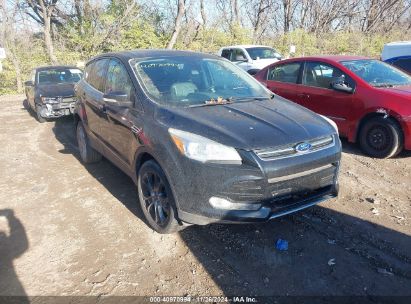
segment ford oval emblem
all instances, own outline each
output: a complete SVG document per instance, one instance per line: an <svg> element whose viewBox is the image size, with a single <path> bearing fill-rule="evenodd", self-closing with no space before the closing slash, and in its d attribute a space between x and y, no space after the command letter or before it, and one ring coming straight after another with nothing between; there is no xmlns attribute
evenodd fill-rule
<svg viewBox="0 0 411 304"><path fill-rule="evenodd" d="M312 146L311 144L307 142L302 142L304 143L301 143L295 146L295 151L298 152L302 153L307 152L310 150L311 150Z"/></svg>

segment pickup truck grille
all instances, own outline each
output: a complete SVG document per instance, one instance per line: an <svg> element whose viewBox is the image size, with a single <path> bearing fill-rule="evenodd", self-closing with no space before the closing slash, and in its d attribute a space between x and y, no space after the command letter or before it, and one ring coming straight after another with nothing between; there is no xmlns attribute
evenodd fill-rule
<svg viewBox="0 0 411 304"><path fill-rule="evenodd" d="M253 151L261 160L266 161L272 160L289 157L297 156L318 151L324 149L334 146L335 143L333 134L328 136L322 137L310 140L304 142L310 144L311 148L306 152L301 153L297 151L296 146L302 142L277 147L273 148L257 149Z"/></svg>

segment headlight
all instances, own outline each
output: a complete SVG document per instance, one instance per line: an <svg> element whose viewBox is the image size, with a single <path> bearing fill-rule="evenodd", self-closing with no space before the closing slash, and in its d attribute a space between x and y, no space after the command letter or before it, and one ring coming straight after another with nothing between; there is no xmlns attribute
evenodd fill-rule
<svg viewBox="0 0 411 304"><path fill-rule="evenodd" d="M59 99L58 98L48 97L41 97L42 102L44 103L48 103L52 104L55 103L59 103Z"/></svg>
<svg viewBox="0 0 411 304"><path fill-rule="evenodd" d="M338 128L335 122L327 117L323 115L319 115L323 118L333 126L336 131L336 132L339 136L339 133Z"/></svg>
<svg viewBox="0 0 411 304"><path fill-rule="evenodd" d="M170 128L168 131L173 141L180 152L187 157L202 162L226 163L237 164L241 164L242 160L239 154L234 148L226 146L201 136L180 130Z"/></svg>

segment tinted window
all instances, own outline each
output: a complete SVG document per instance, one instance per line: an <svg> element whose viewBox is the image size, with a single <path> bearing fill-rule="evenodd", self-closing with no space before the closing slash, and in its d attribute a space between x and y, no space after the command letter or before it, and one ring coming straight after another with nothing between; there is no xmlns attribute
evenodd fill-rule
<svg viewBox="0 0 411 304"><path fill-rule="evenodd" d="M227 49L224 49L222 52L221 56L229 60L230 60L231 56L231 50Z"/></svg>
<svg viewBox="0 0 411 304"><path fill-rule="evenodd" d="M124 93L128 95L128 100L131 100L132 84L128 74L124 66L120 61L114 59L110 61L108 67L106 83L105 88L105 93L115 92L119 92Z"/></svg>
<svg viewBox="0 0 411 304"><path fill-rule="evenodd" d="M106 70L108 61L108 59L101 59L91 63L91 64L90 68L88 64L86 71L87 73L86 79L88 83L96 89L102 92L104 91L105 77Z"/></svg>
<svg viewBox="0 0 411 304"><path fill-rule="evenodd" d="M408 72L411 72L411 58L402 58L404 59L399 59L394 62L393 61L393 65L404 70Z"/></svg>
<svg viewBox="0 0 411 304"><path fill-rule="evenodd" d="M78 82L81 78L82 74L81 70L74 68L73 69L69 68L60 68L56 69L51 69L43 70L38 72L38 83L41 84L53 84L70 83L74 83Z"/></svg>
<svg viewBox="0 0 411 304"><path fill-rule="evenodd" d="M296 63L284 64L276 66L270 69L268 75L268 80L291 83L297 83L301 63L297 62Z"/></svg>
<svg viewBox="0 0 411 304"><path fill-rule="evenodd" d="M317 87L331 89L331 83L340 80L352 86L352 82L346 74L345 74L339 69L333 66L324 63L316 62L307 62L305 66L302 82L304 85Z"/></svg>

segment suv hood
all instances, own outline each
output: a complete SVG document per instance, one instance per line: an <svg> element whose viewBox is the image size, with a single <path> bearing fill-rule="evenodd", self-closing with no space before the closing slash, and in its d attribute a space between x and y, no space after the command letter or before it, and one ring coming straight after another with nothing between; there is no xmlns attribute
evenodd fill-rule
<svg viewBox="0 0 411 304"><path fill-rule="evenodd" d="M69 97L74 96L74 83L65 83L63 84L51 84L37 85L37 91L39 95L47 97Z"/></svg>
<svg viewBox="0 0 411 304"><path fill-rule="evenodd" d="M323 118L307 109L286 100L276 95L273 100L243 102L224 105L219 105L189 108L163 108L157 111L156 118L166 126L194 133L231 147L248 150L291 144L335 133L334 128Z"/></svg>

